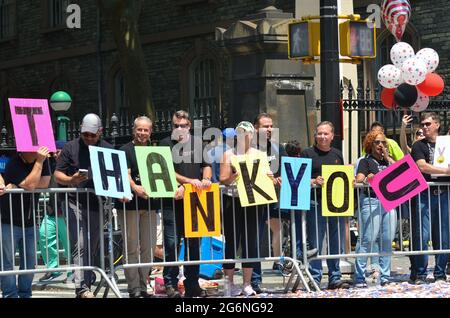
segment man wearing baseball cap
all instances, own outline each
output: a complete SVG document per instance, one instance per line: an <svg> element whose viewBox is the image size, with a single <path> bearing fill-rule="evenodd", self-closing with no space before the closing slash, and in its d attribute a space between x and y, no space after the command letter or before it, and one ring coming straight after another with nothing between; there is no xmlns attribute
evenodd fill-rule
<svg viewBox="0 0 450 318"><path fill-rule="evenodd" d="M94 188L92 177L89 148L89 145L113 149L112 145L101 139L102 131L102 124L99 116L93 113L88 113L82 120L80 137L68 142L64 147L57 161L56 168L54 175L58 184L69 187L84 188ZM92 260L98 244L100 231L98 198L94 193L84 194L69 193L68 212L69 233L73 264L76 266L92 266L88 261ZM76 294L77 298L93 298L94 294L90 290L92 271L75 271ZM80 173L80 169L88 170L88 174Z"/></svg>

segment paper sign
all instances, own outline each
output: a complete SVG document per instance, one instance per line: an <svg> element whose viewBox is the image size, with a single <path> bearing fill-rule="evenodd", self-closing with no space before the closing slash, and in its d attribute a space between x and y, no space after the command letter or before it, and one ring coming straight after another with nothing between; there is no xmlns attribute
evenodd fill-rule
<svg viewBox="0 0 450 318"><path fill-rule="evenodd" d="M220 235L221 229L220 224L220 207L219 184L213 183L209 189L199 190L195 188L190 184L185 184L184 203L185 237L189 238L198 237L215 236Z"/></svg>
<svg viewBox="0 0 450 318"><path fill-rule="evenodd" d="M56 152L54 136L48 106L48 101L45 99L34 99L8 98L16 143L17 151L36 152L42 145L48 148L50 152Z"/></svg>
<svg viewBox="0 0 450 318"><path fill-rule="evenodd" d="M131 188L128 175L128 170L125 151L111 149L93 146L89 146L90 157L94 186L96 195L111 197L120 199L125 198L132 199Z"/></svg>
<svg viewBox="0 0 450 318"><path fill-rule="evenodd" d="M236 169L240 176L236 179L240 202L242 207L261 205L277 202L277 198L272 180L267 174L270 170L266 154L261 152L257 154L233 156L231 159L231 163Z"/></svg>
<svg viewBox="0 0 450 318"><path fill-rule="evenodd" d="M446 135L448 136L438 136L436 140L436 142L434 154L433 165L437 167L446 168L450 167L450 136ZM432 174L431 177L447 176L449 175L441 174Z"/></svg>
<svg viewBox="0 0 450 318"><path fill-rule="evenodd" d="M352 165L322 165L322 177L324 178L325 182L322 189L322 216L354 216L354 193L353 189L354 169Z"/></svg>
<svg viewBox="0 0 450 318"><path fill-rule="evenodd" d="M173 198L177 189L176 177L170 147L166 146L136 146L135 148L138 167L142 185L144 188L147 195L154 198Z"/></svg>
<svg viewBox="0 0 450 318"><path fill-rule="evenodd" d="M282 183L280 193L280 209L306 210L310 210L311 184L312 160L305 158L282 157L281 166L281 171Z"/></svg>
<svg viewBox="0 0 450 318"><path fill-rule="evenodd" d="M410 155L408 155L403 158L382 171L376 174L373 179L369 181L371 186L382 205L385 210L389 211L397 207L401 204L428 188L428 185L422 174Z"/></svg>

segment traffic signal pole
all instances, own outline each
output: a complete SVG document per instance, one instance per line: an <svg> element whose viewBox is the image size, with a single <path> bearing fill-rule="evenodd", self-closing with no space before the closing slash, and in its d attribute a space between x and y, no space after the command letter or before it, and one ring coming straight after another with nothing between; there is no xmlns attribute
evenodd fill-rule
<svg viewBox="0 0 450 318"><path fill-rule="evenodd" d="M339 54L338 31L338 13L337 0L320 0L320 52L321 59L320 63L321 85L321 121L329 121L333 123L335 127L335 135L333 145L336 148L342 150L342 134L343 130L341 118L340 103L340 93Z"/></svg>

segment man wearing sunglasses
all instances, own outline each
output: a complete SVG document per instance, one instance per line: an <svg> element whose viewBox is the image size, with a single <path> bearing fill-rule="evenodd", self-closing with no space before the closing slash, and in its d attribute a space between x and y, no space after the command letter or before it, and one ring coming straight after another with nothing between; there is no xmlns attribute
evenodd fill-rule
<svg viewBox="0 0 450 318"><path fill-rule="evenodd" d="M427 190L423 191L418 197L417 202L417 214L412 219L413 232L422 234L413 236L413 250L428 250L428 243L431 239L434 250L441 250L449 248L449 219L448 194L449 190L448 186L430 186ZM444 182L450 180L450 168L442 168L433 166L434 155L436 142L440 126L440 118L435 112L426 112L421 115L420 127L421 127L425 138L413 144L411 154L413 158L424 177L429 182ZM416 255L412 264L410 278L410 283L415 284L424 284L427 275L428 255ZM435 258L434 277L435 281L446 281L445 269L447 264L448 254L437 254ZM431 178L431 174L440 174L449 175L448 177Z"/></svg>
<svg viewBox="0 0 450 318"><path fill-rule="evenodd" d="M98 115L89 112L82 120L80 137L68 142L63 148L57 161L54 176L58 184L68 187L83 188L94 188L91 169L91 165L89 149L89 145L107 148L114 148L110 144L100 138L102 134L102 124ZM68 219L70 246L74 266L90 266L98 245L100 231L98 198L94 193L84 194L69 193L68 198ZM76 270L74 275L76 287L76 294L77 298L93 298L94 294L90 290L92 271L84 271L84 273ZM87 174L80 172L80 169L88 170Z"/></svg>
<svg viewBox="0 0 450 318"><path fill-rule="evenodd" d="M172 117L172 135L160 141L160 146L168 146L171 148L177 182L179 185L175 195L175 202L172 200L164 200L163 214L164 244L165 261L173 261L178 260L178 253L180 245L180 239L184 237L184 207L183 203L184 191L184 184L189 184L198 189L207 189L211 184L212 170L210 165L203 156L202 140L198 137L190 134L191 121L188 112L179 109ZM200 287L198 282L199 276L199 265L187 265L183 267L186 278L184 281L185 293L185 297L207 297L206 291ZM166 293L169 298L179 298L178 284L179 266L165 266L163 273ZM198 238L184 238L184 250L185 260L199 260L199 245L200 243Z"/></svg>

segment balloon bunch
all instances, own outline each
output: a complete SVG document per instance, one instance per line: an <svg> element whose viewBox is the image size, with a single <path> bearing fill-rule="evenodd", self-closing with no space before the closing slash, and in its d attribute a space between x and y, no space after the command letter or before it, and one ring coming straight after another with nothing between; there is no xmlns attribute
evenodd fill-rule
<svg viewBox="0 0 450 318"><path fill-rule="evenodd" d="M401 39L406 29L406 26L409 21L411 13L411 8L410 4L408 0L383 0L382 7L382 16L387 28L394 36L397 40L398 43Z"/></svg>
<svg viewBox="0 0 450 318"><path fill-rule="evenodd" d="M429 103L429 96L436 96L443 92L444 86L444 82L441 76L433 72L435 71L439 63L439 57L437 52L430 48L425 48L414 54L414 50L408 43L402 42L398 42L392 48L390 52L391 61L395 64L384 65L378 72L378 81L384 87L381 93L381 100L383 105L387 108L391 108L395 105L403 107L407 107L416 112L420 112L426 109Z"/></svg>

